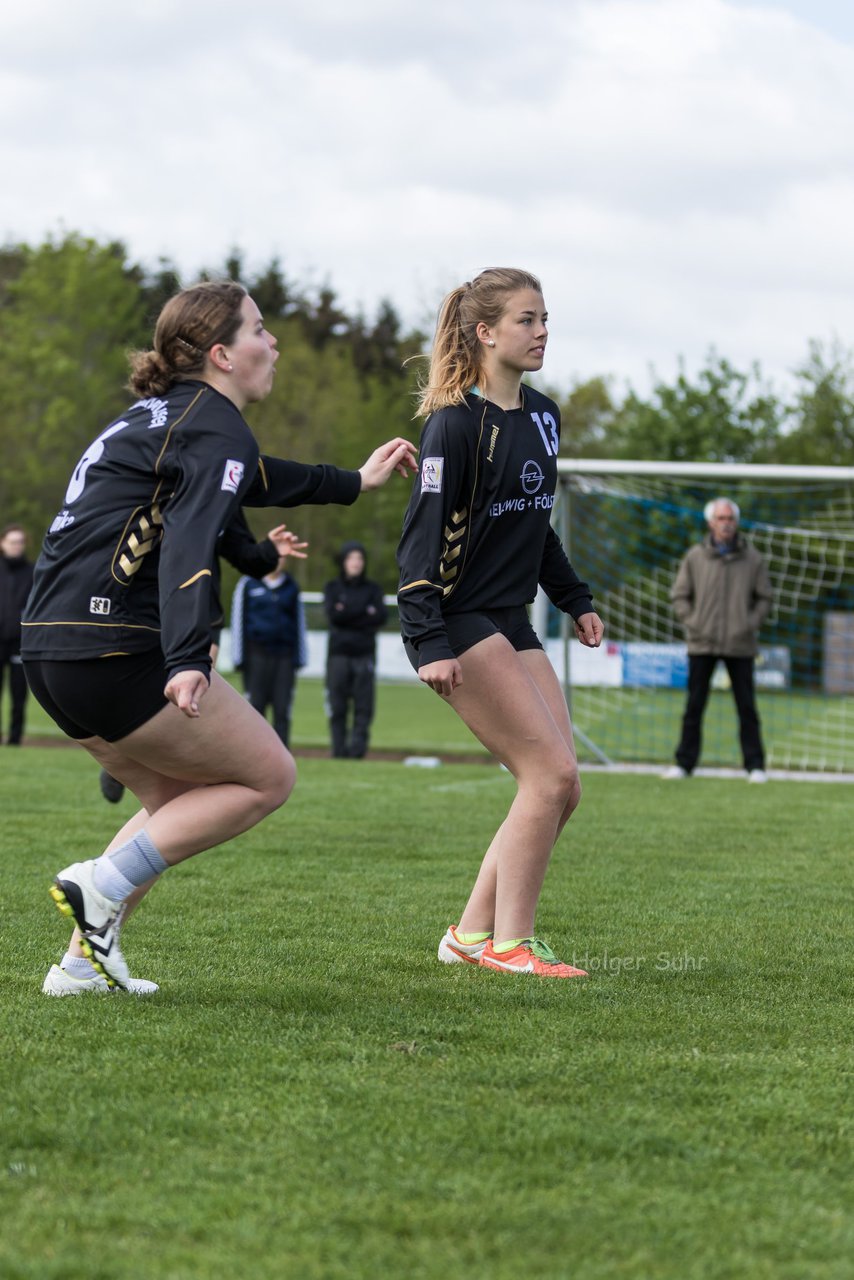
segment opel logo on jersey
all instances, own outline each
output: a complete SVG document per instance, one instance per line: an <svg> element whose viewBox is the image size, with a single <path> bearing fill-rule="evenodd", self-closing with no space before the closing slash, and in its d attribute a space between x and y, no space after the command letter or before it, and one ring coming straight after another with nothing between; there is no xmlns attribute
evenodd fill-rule
<svg viewBox="0 0 854 1280"><path fill-rule="evenodd" d="M537 494L542 486L544 478L543 470L537 462L533 460L528 460L523 466L520 478L524 493L531 495Z"/></svg>

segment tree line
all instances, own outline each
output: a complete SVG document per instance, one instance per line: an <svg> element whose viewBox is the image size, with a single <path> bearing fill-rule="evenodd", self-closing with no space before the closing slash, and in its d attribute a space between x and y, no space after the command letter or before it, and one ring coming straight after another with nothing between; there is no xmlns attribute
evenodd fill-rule
<svg viewBox="0 0 854 1280"><path fill-rule="evenodd" d="M0 479L0 526L15 520L26 526L35 547L60 505L70 471L94 436L127 406L127 351L149 345L153 324L164 301L184 283L173 263L162 259L153 271L131 260L124 245L70 233L33 246L20 243L0 247L0 342L5 355L0 383L0 440L4 462ZM695 375L680 366L675 380L655 379L650 393L616 392L614 378L600 376L562 388L539 382L561 405L564 455L661 460L830 464L850 461L854 444L854 374L851 354L840 345L812 342L785 395L767 385L757 364L744 371L713 351ZM414 412L418 357L426 350L427 335L403 325L391 299L382 302L372 317L346 311L331 285L308 286L289 279L276 258L257 274L247 271L240 251L232 251L219 269L198 275L241 279L256 299L281 351L273 393L246 415L265 453L357 467L379 441L395 434L419 434ZM310 558L297 569L303 587L318 590L334 571L333 555L342 541L355 538L366 544L370 573L392 592L396 585L395 549L408 490L393 482L353 508L305 508L285 514L285 521L310 542ZM278 519L278 512L253 512L249 519L259 534Z"/></svg>

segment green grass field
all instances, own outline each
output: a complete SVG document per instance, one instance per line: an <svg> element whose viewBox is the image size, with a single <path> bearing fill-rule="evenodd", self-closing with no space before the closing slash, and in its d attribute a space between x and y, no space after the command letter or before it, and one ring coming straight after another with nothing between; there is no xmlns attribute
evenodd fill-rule
<svg viewBox="0 0 854 1280"><path fill-rule="evenodd" d="M6 1280L112 1280L444 1278L457 1275L638 1280L849 1280L854 1253L852 1120L851 794L845 784L748 785L714 778L678 788L651 778L592 775L546 881L539 926L560 953L592 970L589 981L551 983L438 965L437 940L459 909L485 843L509 804L513 781L493 764L457 764L427 771L390 763L304 759L290 804L251 833L170 873L126 929L125 948L134 973L160 981L160 995L145 1002L120 994L50 1001L39 990L48 965L60 956L68 930L46 894L51 875L65 862L97 852L132 805L106 806L97 790L96 767L80 749L0 748L3 907L0 1275Z"/></svg>

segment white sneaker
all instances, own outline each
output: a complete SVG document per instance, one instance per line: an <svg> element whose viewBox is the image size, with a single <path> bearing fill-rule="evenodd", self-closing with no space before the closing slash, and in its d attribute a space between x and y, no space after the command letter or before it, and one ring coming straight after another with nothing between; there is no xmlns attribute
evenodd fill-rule
<svg viewBox="0 0 854 1280"><path fill-rule="evenodd" d="M117 989L109 987L107 979L97 972L88 978L77 978L69 974L58 965L53 964L41 987L44 994L55 996L79 995L88 992L109 992ZM125 988L130 993L140 996L147 996L156 993L159 989L158 984L145 980L129 978Z"/></svg>
<svg viewBox="0 0 854 1280"><path fill-rule="evenodd" d="M661 778L665 780L678 780L687 778L689 776L686 770L677 764L673 764L661 774Z"/></svg>
<svg viewBox="0 0 854 1280"><path fill-rule="evenodd" d="M50 894L61 913L73 919L81 933L81 947L97 972L104 976L109 987L118 986L127 988L130 977L128 967L118 945L118 933L124 910L124 903L108 899L95 888L93 875L94 859L89 861L73 864L59 873L50 889Z"/></svg>
<svg viewBox="0 0 854 1280"><path fill-rule="evenodd" d="M748 783L761 784L767 783L768 779L766 772L761 769L754 769L749 771L748 778Z"/></svg>
<svg viewBox="0 0 854 1280"><path fill-rule="evenodd" d="M464 963L479 964L482 955L489 939L473 944L463 944L456 935L456 926L450 926L441 940L438 949L438 959L444 963L449 964Z"/></svg>

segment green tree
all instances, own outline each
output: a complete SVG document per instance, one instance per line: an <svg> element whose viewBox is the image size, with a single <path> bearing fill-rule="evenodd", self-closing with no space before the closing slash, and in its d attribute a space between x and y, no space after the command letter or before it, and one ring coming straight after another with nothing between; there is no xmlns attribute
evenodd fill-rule
<svg viewBox="0 0 854 1280"><path fill-rule="evenodd" d="M264 270L247 285L252 295L267 320L289 316L299 305L299 296L297 291L284 276L278 258L274 258Z"/></svg>
<svg viewBox="0 0 854 1280"><path fill-rule="evenodd" d="M27 251L26 246L18 244L8 244L0 248L0 308L4 307L9 304L11 291L10 287L20 274L26 264L27 258Z"/></svg>
<svg viewBox="0 0 854 1280"><path fill-rule="evenodd" d="M558 401L561 411L561 454L573 457L613 457L613 435L620 406L614 402L611 392L611 379L599 376L575 385L565 397L552 391L551 396Z"/></svg>
<svg viewBox="0 0 854 1280"><path fill-rule="evenodd" d="M345 334L349 326L349 319L338 303L334 290L328 285L324 285L313 298L303 294L297 314L301 319L306 336L313 348L321 352L329 343Z"/></svg>
<svg viewBox="0 0 854 1280"><path fill-rule="evenodd" d="M155 271L141 276L140 286L142 295L146 328L146 345L150 345L150 338L160 312L165 304L181 287L181 281L176 265L166 258L161 258Z"/></svg>
<svg viewBox="0 0 854 1280"><path fill-rule="evenodd" d="M790 430L781 436L774 451L774 460L783 463L807 465L847 465L854 456L854 368L852 364L852 353L836 342L828 348L814 340L810 343L808 359L796 370L797 385L789 410Z"/></svg>
<svg viewBox="0 0 854 1280"><path fill-rule="evenodd" d="M0 386L0 432L4 462L0 490L0 508L4 519L24 523L37 547L45 528L60 505L70 471L88 443L126 404L126 349L145 340L139 269L127 263L124 246L116 242L103 245L71 233L60 240L49 240L34 249L24 248L22 269L8 282L5 305L0 308L0 339L5 355L5 371Z"/></svg>
<svg viewBox="0 0 854 1280"><path fill-rule="evenodd" d="M675 383L657 382L648 400L631 390L609 425L603 441L612 449L612 457L662 461L754 462L764 458L779 434L784 414L783 407L770 389L764 385L758 365L752 366L748 372L739 371L727 360L711 352L706 364L692 380L681 361Z"/></svg>

